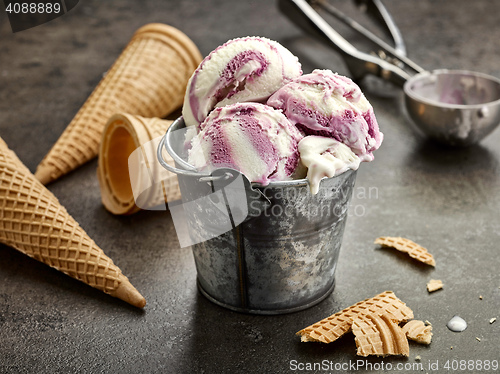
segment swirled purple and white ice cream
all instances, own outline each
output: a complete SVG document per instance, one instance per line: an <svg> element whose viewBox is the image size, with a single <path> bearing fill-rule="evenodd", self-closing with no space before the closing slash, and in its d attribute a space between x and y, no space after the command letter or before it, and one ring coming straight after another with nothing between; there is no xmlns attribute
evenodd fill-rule
<svg viewBox="0 0 500 374"><path fill-rule="evenodd" d="M266 185L271 181L291 180L299 162L298 142L304 137L299 130L279 111L260 103L237 103L214 109L202 124L202 130L192 140L188 158L188 162L200 170L209 170L220 167L229 167L240 171L251 181Z"/></svg>
<svg viewBox="0 0 500 374"><path fill-rule="evenodd" d="M327 70L314 70L311 74L302 75L301 66L297 58L277 42L258 37L248 37L231 40L216 49L205 58L189 80L184 100L183 117L188 130L189 163L201 171L210 171L222 167L229 167L240 171L251 181L266 185L271 182L303 177L307 167L307 175L312 193L317 193L322 178L335 176L349 169L357 169L361 161L373 161L373 153L381 144L383 136L379 129L372 107L356 84L350 79Z"/></svg>
<svg viewBox="0 0 500 374"><path fill-rule="evenodd" d="M230 40L210 53L201 63L190 78L185 95L182 115L187 126L199 126L214 108L238 102L265 102L269 96L285 84L298 77L302 74L301 66L297 57L277 42L261 37L245 37Z"/></svg>
<svg viewBox="0 0 500 374"><path fill-rule="evenodd" d="M311 73L304 75L295 79L278 90L268 99L267 104L282 111L288 119L307 135L316 135L332 138L346 145L363 161L373 161L373 152L380 147L384 135L380 132L372 107L359 88L351 79L337 74L329 70L315 70Z"/></svg>

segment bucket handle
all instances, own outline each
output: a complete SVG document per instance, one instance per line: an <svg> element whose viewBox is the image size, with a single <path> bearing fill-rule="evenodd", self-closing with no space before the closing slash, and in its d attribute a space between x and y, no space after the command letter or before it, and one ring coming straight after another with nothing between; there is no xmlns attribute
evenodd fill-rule
<svg viewBox="0 0 500 374"><path fill-rule="evenodd" d="M191 170L180 169L172 166L167 163L164 158L162 152L165 147L166 152L171 155L165 143L167 134L165 134L161 139L158 146L157 151L157 156L158 160L162 167L169 171L178 175L188 176L197 178L201 182L211 182L219 180L226 180L232 178L233 176L230 172L226 171L223 175L215 176L208 174L201 174L197 172L194 168Z"/></svg>

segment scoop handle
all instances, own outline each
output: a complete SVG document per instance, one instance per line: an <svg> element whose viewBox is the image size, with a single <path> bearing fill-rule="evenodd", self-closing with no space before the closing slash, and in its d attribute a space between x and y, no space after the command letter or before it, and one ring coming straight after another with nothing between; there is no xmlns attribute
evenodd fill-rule
<svg viewBox="0 0 500 374"><path fill-rule="evenodd" d="M402 87L406 81L410 78L410 75L402 69L382 59L360 51L339 34L304 0L278 0L278 7L282 13L303 30L317 37L324 42L333 47L341 53L354 79L360 79L369 74L375 75Z"/></svg>
<svg viewBox="0 0 500 374"><path fill-rule="evenodd" d="M388 36L392 38L395 46L394 49L401 55L406 55L406 47L401 33L399 29L393 19L391 15L380 0L354 0L358 7L366 7L366 13L379 24Z"/></svg>

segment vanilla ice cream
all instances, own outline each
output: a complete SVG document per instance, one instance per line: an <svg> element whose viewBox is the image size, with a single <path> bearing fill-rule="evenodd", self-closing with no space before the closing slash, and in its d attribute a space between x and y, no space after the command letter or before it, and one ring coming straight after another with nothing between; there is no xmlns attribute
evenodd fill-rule
<svg viewBox="0 0 500 374"><path fill-rule="evenodd" d="M347 171L348 169L357 170L361 161L359 157L355 155L349 147L332 138L311 135L305 137L299 142L298 147L301 162L307 169L307 176L312 194L318 193L321 179L325 177L333 177Z"/></svg>

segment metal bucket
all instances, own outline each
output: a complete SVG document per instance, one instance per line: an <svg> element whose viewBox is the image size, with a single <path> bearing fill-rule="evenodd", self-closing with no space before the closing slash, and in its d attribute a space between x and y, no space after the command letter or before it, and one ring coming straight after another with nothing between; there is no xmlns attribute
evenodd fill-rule
<svg viewBox="0 0 500 374"><path fill-rule="evenodd" d="M347 217L347 212L357 172L350 170L336 177L322 180L319 193L312 196L307 179L278 182L272 182L267 186L251 183L244 177L248 211L244 220L225 233L199 243L192 245L197 271L197 283L202 294L215 303L235 311L258 314L279 314L302 310L317 304L330 294L334 287L335 271ZM242 175L231 169L220 169L212 173L212 177L196 172L194 168L186 162L184 143L181 139L175 139L174 132L185 127L183 120L179 117L169 129L161 141L158 150L159 161L167 169L177 173L184 204L213 194L221 175ZM187 213L196 232L217 230L219 224L213 219L200 222L196 206ZM176 169L163 162L163 146L176 162ZM226 203L232 198L227 190L223 198Z"/></svg>

